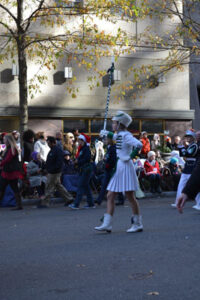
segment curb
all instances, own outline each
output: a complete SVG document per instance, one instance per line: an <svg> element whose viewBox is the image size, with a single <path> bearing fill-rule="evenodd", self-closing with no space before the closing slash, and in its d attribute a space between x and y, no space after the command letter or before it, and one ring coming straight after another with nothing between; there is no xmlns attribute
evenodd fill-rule
<svg viewBox="0 0 200 300"><path fill-rule="evenodd" d="M145 193L145 197L141 198L138 198L138 200L149 198L158 198L171 197L175 197L176 195L176 191L165 191L167 192L163 192L160 194L156 193L154 194L149 192ZM22 199L22 204L26 206L29 205L38 205L40 200L38 199ZM51 204L55 204L64 203L64 199L62 198L51 198L50 203ZM96 198L96 194L94 197L94 201Z"/></svg>

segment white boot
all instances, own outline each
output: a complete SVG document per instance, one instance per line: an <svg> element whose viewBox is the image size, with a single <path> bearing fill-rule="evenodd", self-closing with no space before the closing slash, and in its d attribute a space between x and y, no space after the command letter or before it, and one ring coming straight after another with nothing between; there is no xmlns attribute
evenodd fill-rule
<svg viewBox="0 0 200 300"><path fill-rule="evenodd" d="M112 216L109 214L105 213L104 216L103 222L101 226L97 227L95 227L95 230L102 231L104 231L111 232L112 228Z"/></svg>
<svg viewBox="0 0 200 300"><path fill-rule="evenodd" d="M136 215L131 218L132 225L127 231L127 233L132 233L139 232L143 231L142 218L142 216L138 215Z"/></svg>

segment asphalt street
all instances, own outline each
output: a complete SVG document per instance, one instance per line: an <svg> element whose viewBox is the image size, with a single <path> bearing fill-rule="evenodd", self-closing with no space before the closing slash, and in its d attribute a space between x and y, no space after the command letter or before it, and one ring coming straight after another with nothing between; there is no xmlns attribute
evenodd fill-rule
<svg viewBox="0 0 200 300"><path fill-rule="evenodd" d="M140 199L144 228L144 233L127 234L126 230L130 225L131 212L127 202L124 207L116 207L114 219L113 230L111 234L95 232L93 228L99 224L100 219L105 211L105 203L96 209L72 211L61 204L54 205L48 209L38 209L28 205L23 211L12 211L8 208L0 208L1 223L0 238L0 300L100 300L124 299L131 300L162 299L167 300L200 299L200 262L199 258L200 252L200 213L191 208L193 202L188 203L183 215L181 215L169 205L174 199L171 198Z"/></svg>

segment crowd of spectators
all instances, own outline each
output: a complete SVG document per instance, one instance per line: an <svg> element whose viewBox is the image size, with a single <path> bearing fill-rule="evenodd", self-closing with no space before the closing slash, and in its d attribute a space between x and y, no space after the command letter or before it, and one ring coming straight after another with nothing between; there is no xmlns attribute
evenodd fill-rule
<svg viewBox="0 0 200 300"><path fill-rule="evenodd" d="M47 137L45 132L39 132L35 134L30 128L23 133L21 140L19 132L15 130L11 134L1 133L0 140L1 169L5 168L5 155L8 155L8 151L11 147L14 156L17 157L21 167L16 164L17 171L21 171L21 179L19 175L21 183L21 192L24 197L37 197L41 200L39 207L44 207L48 205L50 196L56 191L65 199L65 205L71 204L71 208L78 208L83 195L87 195L88 203L85 207L94 207L94 201L91 189L98 194L96 202L99 206L105 198L107 185L112 175L116 161L116 154L115 143L113 139L113 133L110 133L105 140L99 139L92 144L90 138L83 133L79 133L77 129L64 135L60 132L57 132L54 137ZM161 194L163 190L172 190L176 191L178 186L185 162L184 157L180 156L180 149L187 148L188 144L187 135L182 138L178 136L173 137L173 143L169 136L165 136L161 138L156 132L150 140L147 133L145 131L141 133L140 140L143 146L140 152L133 159L137 174L139 183L141 189L138 197L143 197L145 192L157 193ZM19 201L18 191L15 184L15 193L18 198L19 203L18 208L22 209L21 197ZM118 204L124 204L124 199L123 195L119 195ZM194 143L199 144L199 136L197 132ZM74 183L76 189L70 189L70 180ZM6 164L11 165L12 160L7 159ZM6 185L4 181L4 188L0 189L3 193ZM7 183L13 185L9 178ZM64 184L67 178L69 184Z"/></svg>

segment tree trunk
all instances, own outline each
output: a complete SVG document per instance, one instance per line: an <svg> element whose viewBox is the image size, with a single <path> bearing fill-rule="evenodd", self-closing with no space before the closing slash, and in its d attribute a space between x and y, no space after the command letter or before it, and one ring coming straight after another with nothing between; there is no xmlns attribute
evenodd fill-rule
<svg viewBox="0 0 200 300"><path fill-rule="evenodd" d="M27 131L28 123L28 99L27 80L27 68L26 53L25 53L23 37L18 41L18 54L19 74L19 78L18 76L19 84L19 103L20 131L21 135L26 129Z"/></svg>
<svg viewBox="0 0 200 300"><path fill-rule="evenodd" d="M23 27L24 1L25 0L17 0L17 26L18 32L16 40L17 42L18 55L19 77L18 76L19 84L19 109L20 127L20 131L21 137L23 132L27 129L28 121L28 100L27 79L27 61L25 47L26 43L25 38L25 32Z"/></svg>

